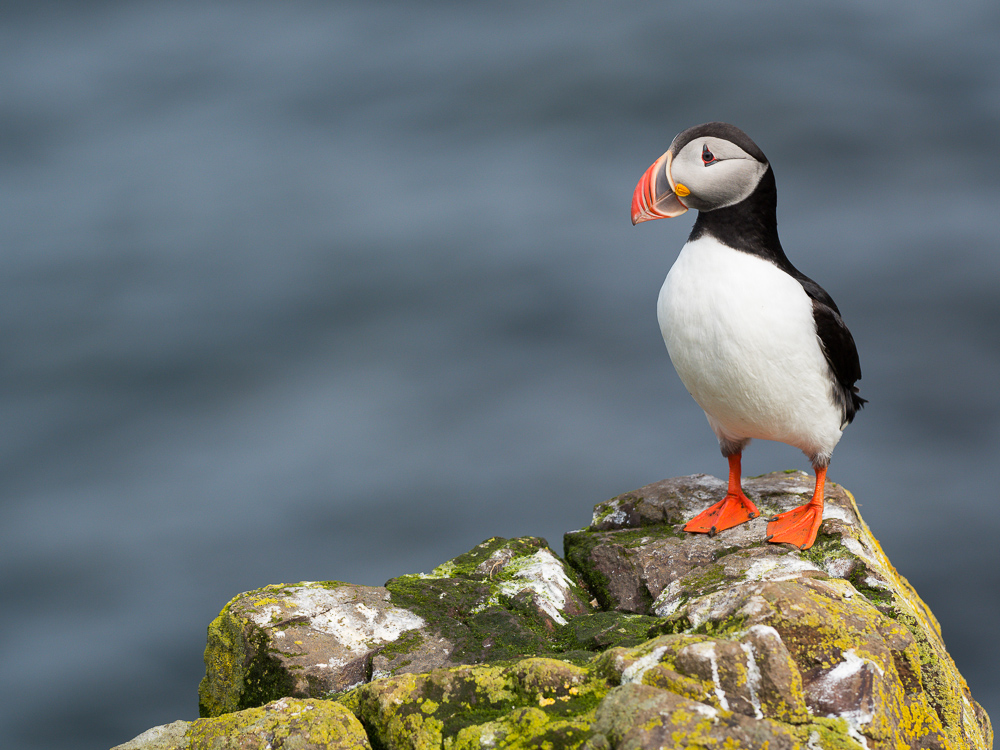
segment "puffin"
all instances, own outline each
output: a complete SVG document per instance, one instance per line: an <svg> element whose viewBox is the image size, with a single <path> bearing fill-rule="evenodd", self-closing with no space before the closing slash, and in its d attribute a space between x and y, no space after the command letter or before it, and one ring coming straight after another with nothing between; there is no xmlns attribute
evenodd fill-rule
<svg viewBox="0 0 1000 750"><path fill-rule="evenodd" d="M807 549L814 544L822 519L826 476L833 449L866 400L860 397L855 383L862 377L857 346L833 299L822 287L791 264L779 241L776 216L777 196L774 173L764 153L742 130L728 123L711 122L686 129L674 138L668 150L647 169L634 189L631 212L633 225L656 219L677 217L692 208L698 212L691 233L664 281L657 302L658 321L669 356L685 388L704 411L729 465L728 490L722 499L686 523L683 530L712 535L760 516L757 508L741 489L741 454L753 439L778 441L803 450L815 473L815 488L810 502L769 519L766 540Z"/></svg>

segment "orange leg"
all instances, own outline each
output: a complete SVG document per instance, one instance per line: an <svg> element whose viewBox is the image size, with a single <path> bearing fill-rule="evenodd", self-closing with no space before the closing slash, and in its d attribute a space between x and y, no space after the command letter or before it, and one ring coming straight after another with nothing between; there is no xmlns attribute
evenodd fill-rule
<svg viewBox="0 0 1000 750"><path fill-rule="evenodd" d="M759 511L743 492L741 486L741 454L737 453L728 457L729 463L729 484L726 496L720 501L690 520L684 527L684 531L706 533L711 536L720 531L736 526L759 516Z"/></svg>
<svg viewBox="0 0 1000 750"><path fill-rule="evenodd" d="M827 468L816 468L816 483L813 498L804 505L776 516L770 520L767 529L767 540L773 543L789 543L806 550L814 544L822 520L824 503L824 488Z"/></svg>

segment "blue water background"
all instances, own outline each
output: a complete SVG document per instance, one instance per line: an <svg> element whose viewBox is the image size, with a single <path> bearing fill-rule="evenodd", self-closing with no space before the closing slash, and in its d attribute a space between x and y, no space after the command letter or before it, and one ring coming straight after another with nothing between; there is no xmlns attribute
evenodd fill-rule
<svg viewBox="0 0 1000 750"><path fill-rule="evenodd" d="M833 456L831 478L852 490L884 550L937 614L947 644L978 701L1000 718L1000 571L997 457L1000 453L1000 5L986 2L750 3L414 3L102 2L5 4L0 20L0 582L0 735L9 747L106 749L160 723L195 718L206 626L232 595L270 583L336 579L376 585L400 573L424 571L491 536L540 535L560 550L562 532L586 526L594 503L664 477L726 470L712 434L671 368L655 321L655 297L694 217L630 226L629 207L634 182L684 127L718 118L742 126L766 152L777 173L781 238L792 261L834 295L859 345L868 404ZM747 474L809 466L785 445L754 444L744 457Z"/></svg>

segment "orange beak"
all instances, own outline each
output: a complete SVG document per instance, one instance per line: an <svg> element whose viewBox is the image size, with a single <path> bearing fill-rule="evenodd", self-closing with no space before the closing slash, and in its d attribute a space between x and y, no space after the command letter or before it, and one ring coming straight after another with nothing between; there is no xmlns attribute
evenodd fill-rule
<svg viewBox="0 0 1000 750"><path fill-rule="evenodd" d="M677 196L670 170L673 156L668 150L648 168L636 186L632 201L632 222L634 226L641 222L655 219L676 217L688 210Z"/></svg>

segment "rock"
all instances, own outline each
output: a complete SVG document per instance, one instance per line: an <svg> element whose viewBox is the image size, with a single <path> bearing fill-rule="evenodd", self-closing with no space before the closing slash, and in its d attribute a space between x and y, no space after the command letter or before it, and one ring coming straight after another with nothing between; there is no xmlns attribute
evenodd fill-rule
<svg viewBox="0 0 1000 750"><path fill-rule="evenodd" d="M661 636L634 648L614 648L604 653L595 663L598 672L614 684L641 683L665 689L714 708L741 714L757 719L768 718L791 724L803 724L811 720L801 680L790 657L783 661L779 658L763 659L753 644L761 638L759 630L747 632L740 641L697 635L681 634Z"/></svg>
<svg viewBox="0 0 1000 750"><path fill-rule="evenodd" d="M726 491L723 482L707 476L685 477L656 483L598 505L590 528L565 535L566 554L605 608L657 615L662 621L652 629L669 635L632 649L613 649L599 657L605 673L622 681L658 685L720 711L793 726L822 719L839 721L845 739L865 747L991 747L992 731L987 715L975 702L945 648L937 622L909 584L894 570L861 518L852 496L839 486L827 484L825 516L815 545L807 551L764 542L767 517L801 504L812 495L812 478L798 471L745 480L744 489L762 511L762 517L714 536L683 534L681 522L707 507ZM632 678L635 663L641 664L642 679Z"/></svg>
<svg viewBox="0 0 1000 750"><path fill-rule="evenodd" d="M315 697L361 684L369 677L369 659L376 648L397 641L402 634L418 630L426 623L411 611L392 605L387 589L334 582L306 582L292 585L272 585L239 596L229 602L209 628L205 659L207 672L198 691L202 716L213 716L260 705L284 696Z"/></svg>
<svg viewBox="0 0 1000 750"><path fill-rule="evenodd" d="M147 730L130 741L112 748L112 750L187 750L190 746L186 734L192 722L178 720L170 724L158 726Z"/></svg>
<svg viewBox="0 0 1000 750"><path fill-rule="evenodd" d="M677 747L767 748L771 750L788 750L808 745L801 731L796 731L790 726L766 719L756 720L740 714L722 712L703 703L683 697L670 691L643 684L629 683L613 689L596 712L595 731L604 737L603 747L613 748L645 749ZM843 741L824 745L817 730L818 747L844 747ZM590 747L603 746L592 741Z"/></svg>
<svg viewBox="0 0 1000 750"><path fill-rule="evenodd" d="M563 637L567 650L603 651L613 646L624 646L637 645L649 639L649 630L661 621L658 618L619 612L611 611L580 615L571 619L567 624Z"/></svg>
<svg viewBox="0 0 1000 750"><path fill-rule="evenodd" d="M181 721L149 730L131 741L111 750L278 750L372 750L364 728L355 716L341 704L329 701L283 698L262 707L235 712L216 718L185 722Z"/></svg>
<svg viewBox="0 0 1000 750"><path fill-rule="evenodd" d="M284 696L321 697L346 690L375 678L410 672L425 672L438 667L554 652L557 633L570 617L591 611L587 596L570 572L542 539L529 538L510 540L495 538L440 566L430 574L410 575L390 580L385 587L368 587L336 582L272 585L235 597L210 626L205 654L206 674L199 691L201 714L207 717L260 705Z"/></svg>
<svg viewBox="0 0 1000 750"><path fill-rule="evenodd" d="M409 575L389 580L386 585L394 600L427 620L429 632L440 641L449 644L449 664L474 664L563 651L559 636L569 619L592 611L588 594L578 581L577 575L556 556L542 539L526 537L509 540L498 538L487 540L472 550L439 566L429 575ZM379 665L379 675L399 672L401 661L410 657L390 653Z"/></svg>
<svg viewBox="0 0 1000 750"><path fill-rule="evenodd" d="M451 750L487 747L576 747L593 735L594 710L608 689L606 681L596 677L587 669L554 659L531 658L519 661L510 666L469 666L436 670L423 675L407 674L375 681L358 689L343 699L369 729L374 745L387 748L438 748L448 738Z"/></svg>
<svg viewBox="0 0 1000 750"><path fill-rule="evenodd" d="M906 581L897 574L866 527L849 492L829 482L824 520L816 544L808 551L766 543L764 517L712 537L682 533L682 523L721 497L726 485L712 477L692 476L656 483L598 505L590 528L566 534L567 567L541 539L491 539L427 574L396 577L380 588L328 582L266 587L233 599L210 627L201 710L213 718L158 727L121 747L133 750L161 748L353 747L398 748L580 748L584 750L639 750L664 747L829 748L876 750L992 747L992 729L945 649L936 620ZM812 479L802 473L779 473L745 481L745 489L766 516L802 504L812 493Z"/></svg>

